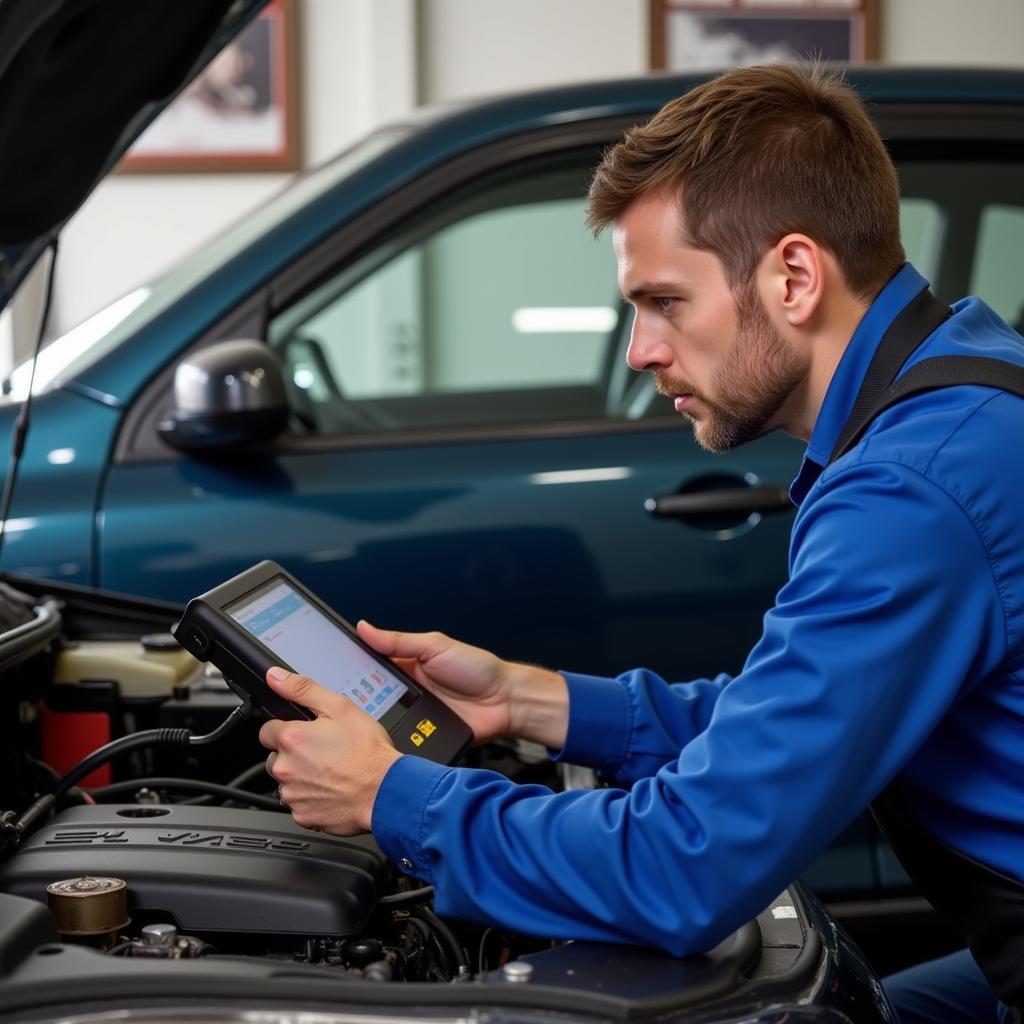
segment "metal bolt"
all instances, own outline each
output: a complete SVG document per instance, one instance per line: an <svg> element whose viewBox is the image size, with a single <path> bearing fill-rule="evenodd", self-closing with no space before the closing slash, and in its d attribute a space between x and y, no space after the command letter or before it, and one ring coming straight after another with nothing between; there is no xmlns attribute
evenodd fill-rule
<svg viewBox="0 0 1024 1024"><path fill-rule="evenodd" d="M532 964L524 961L512 961L503 965L502 970L502 974L505 981L516 983L526 982L530 980L534 969Z"/></svg>
<svg viewBox="0 0 1024 1024"><path fill-rule="evenodd" d="M163 923L145 925L141 930L141 938L144 945L154 947L171 948L176 945L178 933L175 925Z"/></svg>

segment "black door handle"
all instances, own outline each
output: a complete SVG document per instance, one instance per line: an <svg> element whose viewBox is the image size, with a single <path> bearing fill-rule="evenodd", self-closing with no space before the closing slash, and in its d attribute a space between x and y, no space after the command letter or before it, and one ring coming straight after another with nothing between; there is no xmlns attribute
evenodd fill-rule
<svg viewBox="0 0 1024 1024"><path fill-rule="evenodd" d="M756 486L731 488L683 493L674 493L646 499L644 503L645 509L654 516L679 518L685 521L696 520L710 516L726 516L733 515L745 517L755 513L763 515L790 510L794 507L789 495L788 488L781 485L760 485Z"/></svg>

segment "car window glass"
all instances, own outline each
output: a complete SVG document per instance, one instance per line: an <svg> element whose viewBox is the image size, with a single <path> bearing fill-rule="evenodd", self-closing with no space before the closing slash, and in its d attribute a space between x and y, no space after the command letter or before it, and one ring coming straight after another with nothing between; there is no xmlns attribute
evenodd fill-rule
<svg viewBox="0 0 1024 1024"><path fill-rule="evenodd" d="M982 209L970 291L983 297L996 312L1020 331L1024 328L1024 276L1021 271L1021 261L1024 250L1024 205L993 203Z"/></svg>
<svg viewBox="0 0 1024 1024"><path fill-rule="evenodd" d="M937 203L929 199L903 196L900 202L900 229L906 257L920 273L930 280L935 276L940 261L944 224L944 213Z"/></svg>
<svg viewBox="0 0 1024 1024"><path fill-rule="evenodd" d="M1006 159L898 160L901 190L901 225L907 258L931 281L933 291L948 302L975 293L1012 324L1020 325L1024 303L1024 278L1020 275L1018 254L1024 250L1024 167L1008 153Z"/></svg>
<svg viewBox="0 0 1024 1024"><path fill-rule="evenodd" d="M627 318L618 294L615 262L608 235L595 239L585 225L585 195L590 163L537 171L481 188L444 211L431 209L355 264L344 268L271 320L268 338L281 357L296 406L311 430L325 432L558 422L635 417L672 410L625 394L638 384L631 370L622 378L623 330Z"/></svg>

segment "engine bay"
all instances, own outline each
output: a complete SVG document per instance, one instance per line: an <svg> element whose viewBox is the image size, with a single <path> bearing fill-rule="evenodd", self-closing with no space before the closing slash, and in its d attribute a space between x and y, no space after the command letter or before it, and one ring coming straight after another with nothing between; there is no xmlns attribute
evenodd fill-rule
<svg viewBox="0 0 1024 1024"><path fill-rule="evenodd" d="M298 828L287 815L256 810L175 805L162 806L117 804L70 807L58 814L24 841L16 857L0 870L0 887L12 894L31 896L60 877L113 876L131 881L133 922L165 919L187 933L263 936L351 936L363 929L387 883L387 862L368 837L340 839Z"/></svg>
<svg viewBox="0 0 1024 1024"><path fill-rule="evenodd" d="M119 972L118 964L215 964L248 965L254 979L280 978L280 970L315 972L299 976L369 983L403 982L415 988L472 981L476 1000L544 1006L613 1017L652 1016L717 998L770 991L783 980L804 989L821 979L824 953L821 933L812 926L815 911L797 890L785 892L757 918L705 955L679 960L653 950L507 934L499 929L440 919L432 909L432 890L402 876L368 836L339 838L300 828L284 812L179 804L120 804L70 806L34 830L0 867L0 1020L10 983L23 972L33 979L43 956L52 976L69 971L69 980L106 976L119 988L138 974ZM26 934L36 934L35 958ZM154 983L168 985L167 975L157 975Z"/></svg>
<svg viewBox="0 0 1024 1024"><path fill-rule="evenodd" d="M257 740L258 720L223 729L239 702L222 682L167 641L161 629L175 613L172 606L69 589L53 596L30 596L0 640L0 1020L64 1020L85 1008L227 1001L232 1006L337 1007L341 981L346 1005L397 1008L502 1008L587 1019L638 1020L713 1010L714 1019L750 1019L752 1008L826 999L830 1006L858 1000L873 1021L878 996L870 969L814 899L794 886L709 953L680 960L655 950L511 933L499 927L440 918L433 909L433 889L399 872L368 835L340 838L299 827L280 804ZM551 763L542 747L498 743L470 751L468 763L557 790L595 784L588 771ZM149 735L191 737L204 732L217 741L204 746L169 746L140 741ZM109 741L125 750L96 760L95 748Z"/></svg>
<svg viewBox="0 0 1024 1024"><path fill-rule="evenodd" d="M342 839L298 827L287 814L259 810L181 805L81 805L63 810L25 840L15 857L0 868L0 891L37 900L44 891L58 929L65 938L114 955L176 958L228 954L258 955L295 962L323 964L384 980L449 980L469 968L428 907L429 891L402 891L398 875L368 835Z"/></svg>

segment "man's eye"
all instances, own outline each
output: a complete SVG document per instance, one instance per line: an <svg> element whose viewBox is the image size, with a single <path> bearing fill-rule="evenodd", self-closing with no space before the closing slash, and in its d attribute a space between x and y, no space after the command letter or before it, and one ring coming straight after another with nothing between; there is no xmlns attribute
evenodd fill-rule
<svg viewBox="0 0 1024 1024"><path fill-rule="evenodd" d="M662 313L670 313L674 307L677 301L675 298L667 297L656 297L655 301Z"/></svg>

